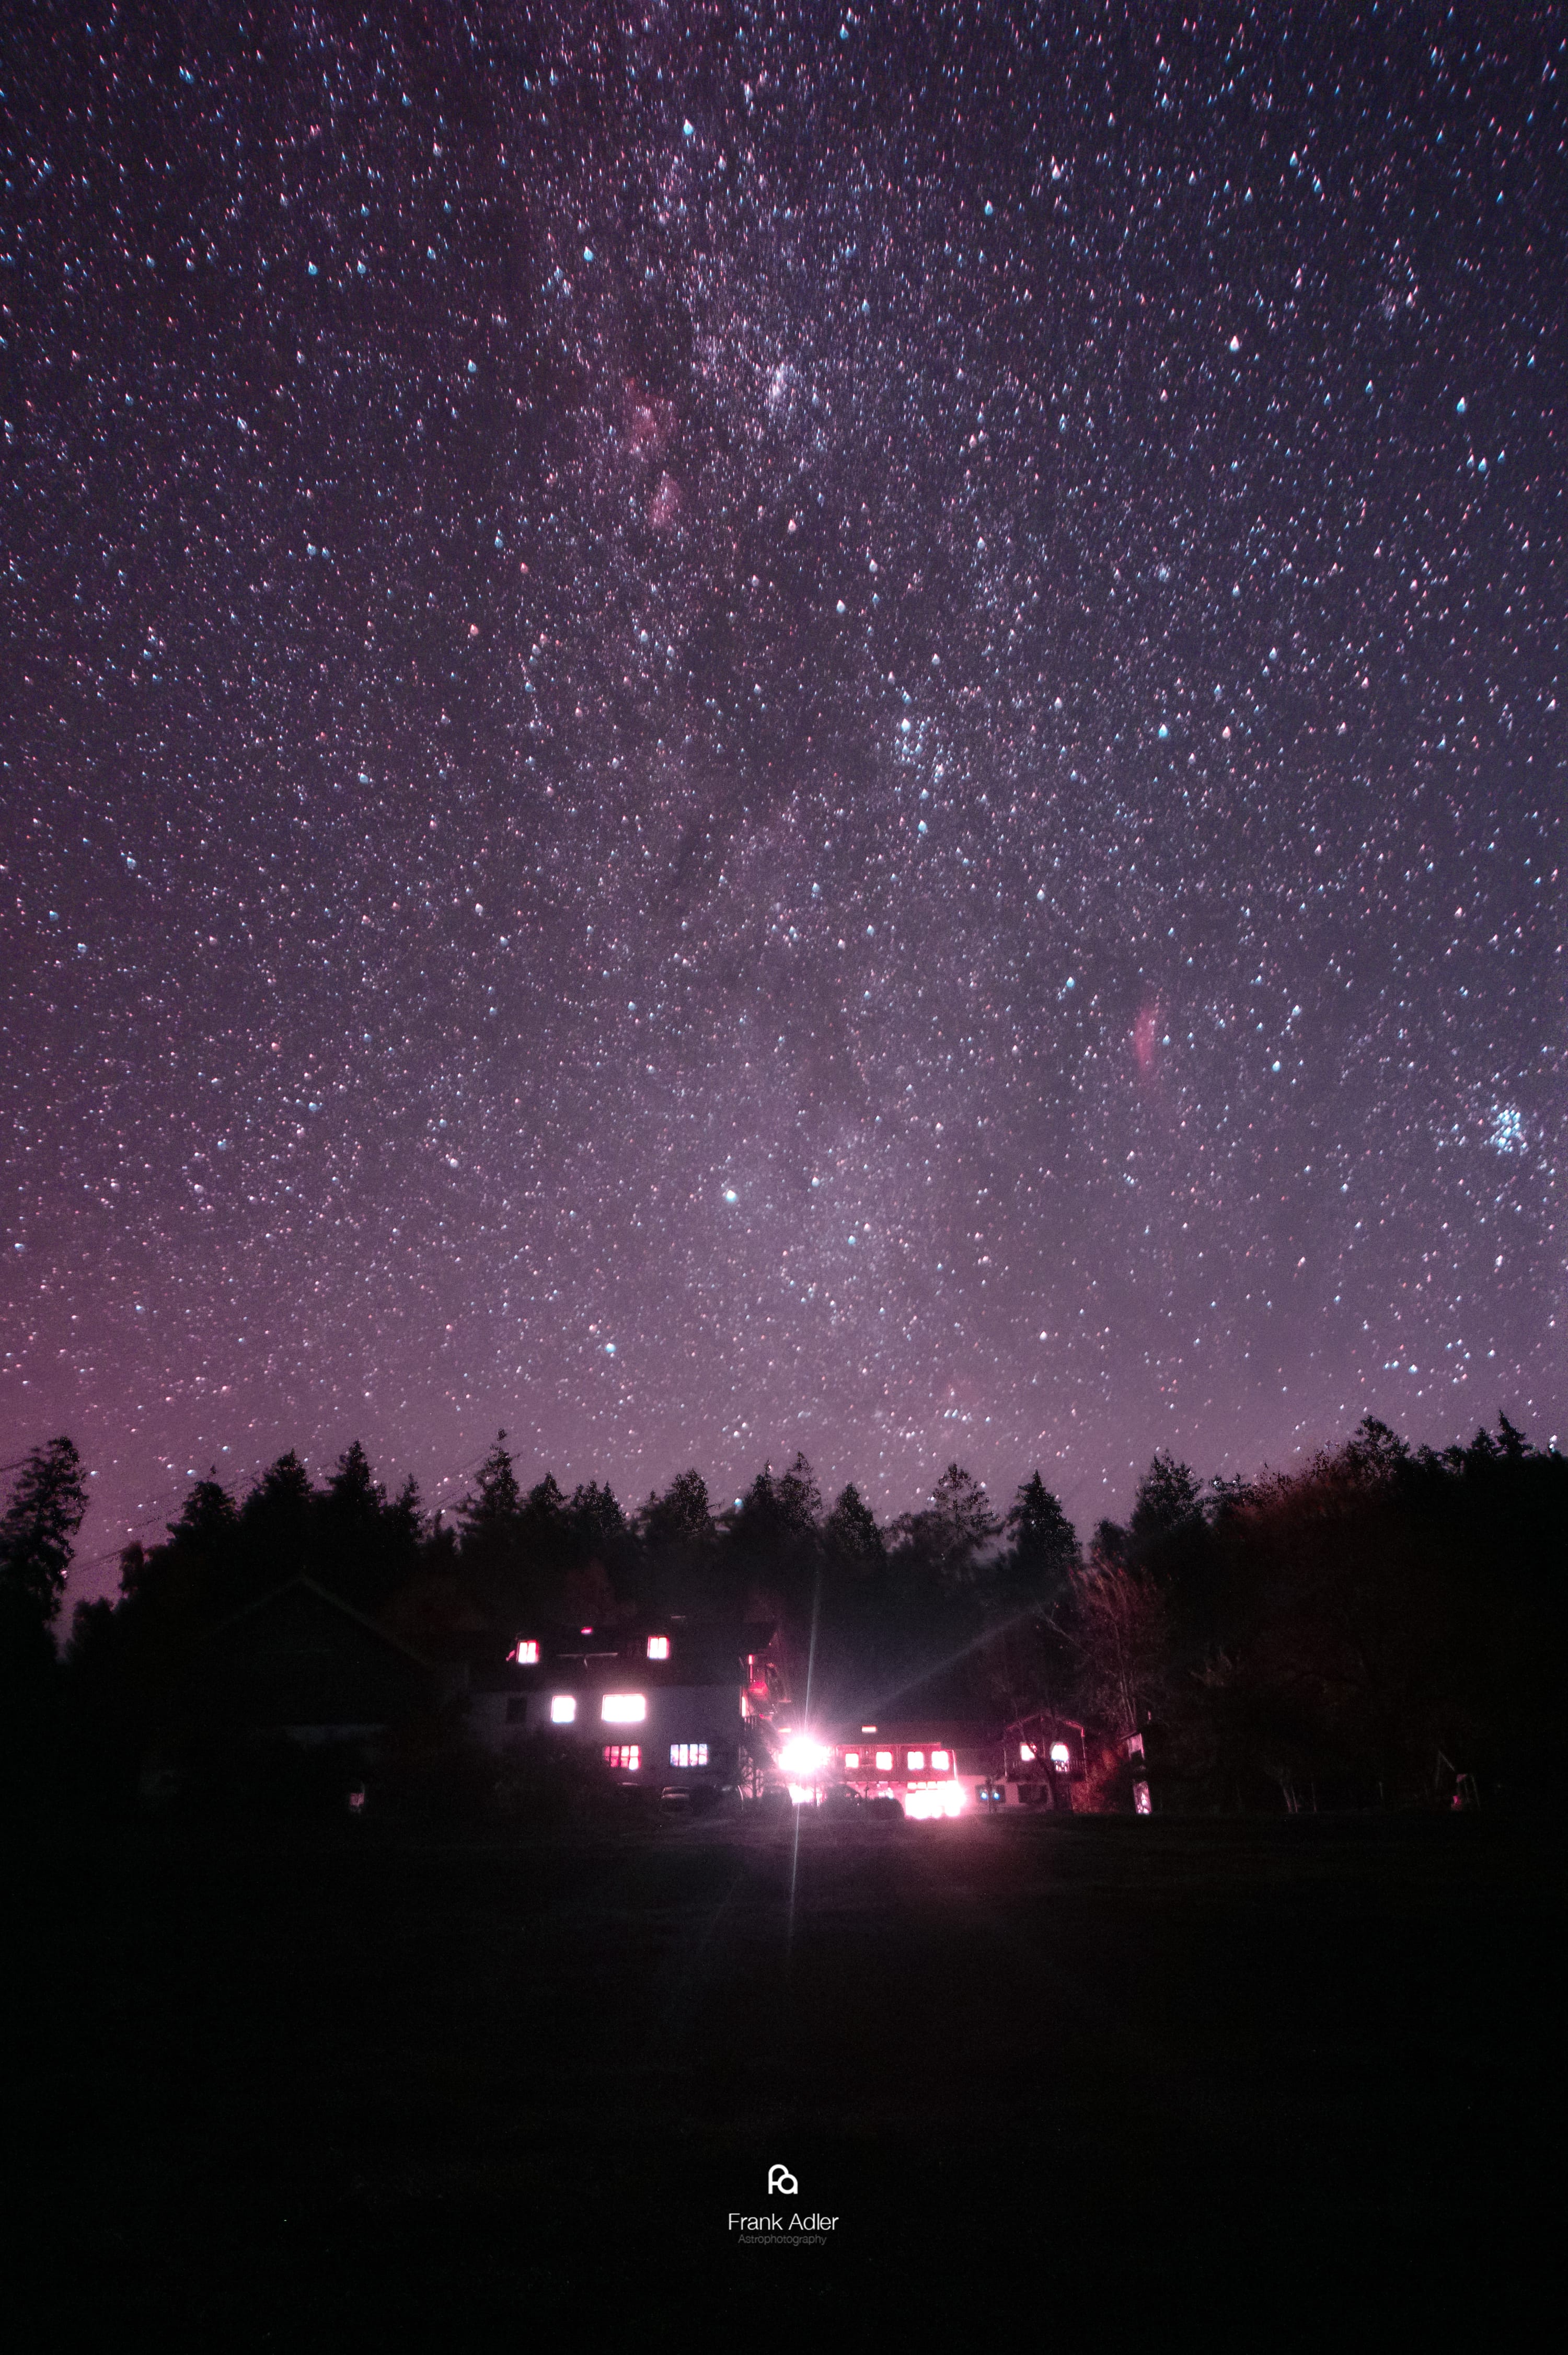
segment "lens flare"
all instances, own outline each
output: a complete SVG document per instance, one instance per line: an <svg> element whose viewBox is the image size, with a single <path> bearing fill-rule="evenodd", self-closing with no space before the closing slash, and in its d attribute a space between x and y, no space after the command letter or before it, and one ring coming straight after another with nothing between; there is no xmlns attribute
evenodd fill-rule
<svg viewBox="0 0 1568 2355"><path fill-rule="evenodd" d="M805 1736L792 1736L781 1748L777 1761L779 1768L787 1774L799 1778L810 1777L819 1773L828 1761L829 1752L824 1745Z"/></svg>

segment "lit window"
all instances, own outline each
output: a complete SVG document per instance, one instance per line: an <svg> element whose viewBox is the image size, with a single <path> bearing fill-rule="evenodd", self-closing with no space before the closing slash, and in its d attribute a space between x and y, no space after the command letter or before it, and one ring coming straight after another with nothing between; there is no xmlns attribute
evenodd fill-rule
<svg viewBox="0 0 1568 2355"><path fill-rule="evenodd" d="M670 1638L664 1635L650 1635L646 1641L646 1656L651 1660L667 1660L670 1656Z"/></svg>
<svg viewBox="0 0 1568 2355"><path fill-rule="evenodd" d="M911 1749L907 1753L907 1772L924 1772L925 1757L923 1751Z"/></svg>
<svg viewBox="0 0 1568 2355"><path fill-rule="evenodd" d="M1061 1742L1051 1744L1050 1755L1052 1765L1060 1769L1066 1769L1071 1764L1071 1756L1068 1745Z"/></svg>
<svg viewBox="0 0 1568 2355"><path fill-rule="evenodd" d="M950 1771L951 1764L950 1753L945 1750L939 1750L933 1751L931 1761L933 1771L944 1774Z"/></svg>
<svg viewBox="0 0 1568 2355"><path fill-rule="evenodd" d="M539 1658L539 1646L537 1639L519 1639L515 1649L514 1657L518 1665L538 1665Z"/></svg>
<svg viewBox="0 0 1568 2355"><path fill-rule="evenodd" d="M577 1701L575 1696L568 1694L552 1695L550 1705L550 1720L555 1724L570 1724L575 1721L577 1711Z"/></svg>
<svg viewBox="0 0 1568 2355"><path fill-rule="evenodd" d="M607 1723L640 1723L645 1719L646 1710L645 1697L642 1694L625 1693L607 1693L603 1696L601 1709L602 1719Z"/></svg>
<svg viewBox="0 0 1568 2355"><path fill-rule="evenodd" d="M1020 1763L1032 1763L1037 1755L1033 1744L1020 1743L1019 1750Z"/></svg>
<svg viewBox="0 0 1568 2355"><path fill-rule="evenodd" d="M846 1770L859 1769L860 1763L860 1756L859 1751L846 1751L844 1757L844 1764Z"/></svg>
<svg viewBox="0 0 1568 2355"><path fill-rule="evenodd" d="M706 1742L673 1743L670 1748L670 1765L682 1768L707 1767L709 1762L709 1746Z"/></svg>
<svg viewBox="0 0 1568 2355"><path fill-rule="evenodd" d="M603 1754L606 1766L618 1771L638 1771L641 1764L640 1744L614 1744L605 1746Z"/></svg>
<svg viewBox="0 0 1568 2355"><path fill-rule="evenodd" d="M893 1762L891 1750L879 1750L875 1754L875 1764L878 1770L885 1772L891 1772Z"/></svg>

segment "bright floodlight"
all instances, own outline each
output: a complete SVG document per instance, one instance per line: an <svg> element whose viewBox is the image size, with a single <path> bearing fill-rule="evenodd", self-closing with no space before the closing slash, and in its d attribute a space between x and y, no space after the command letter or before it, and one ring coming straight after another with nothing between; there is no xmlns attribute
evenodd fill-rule
<svg viewBox="0 0 1568 2355"><path fill-rule="evenodd" d="M645 1695L631 1693L605 1693L602 1700L602 1718L607 1723L640 1723L645 1719L646 1703Z"/></svg>
<svg viewBox="0 0 1568 2355"><path fill-rule="evenodd" d="M808 1777L818 1773L827 1762L829 1753L825 1746L805 1736L795 1736L785 1742L779 1753L777 1764L786 1774L801 1777Z"/></svg>
<svg viewBox="0 0 1568 2355"><path fill-rule="evenodd" d="M569 1724L574 1722L577 1710L576 1697L569 1694L557 1694L552 1697L550 1706L551 1721L560 1724Z"/></svg>
<svg viewBox="0 0 1568 2355"><path fill-rule="evenodd" d="M906 1815L913 1820L930 1820L957 1817L965 1806L964 1787L956 1779L937 1784L926 1783L912 1786L907 1793L904 1803Z"/></svg>

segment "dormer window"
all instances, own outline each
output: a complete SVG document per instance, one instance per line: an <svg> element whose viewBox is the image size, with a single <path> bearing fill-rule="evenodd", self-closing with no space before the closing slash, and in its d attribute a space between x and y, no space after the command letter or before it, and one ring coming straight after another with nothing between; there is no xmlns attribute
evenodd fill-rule
<svg viewBox="0 0 1568 2355"><path fill-rule="evenodd" d="M875 1764L878 1770L885 1773L891 1771L893 1761L892 1752L889 1750L879 1750L875 1754Z"/></svg>
<svg viewBox="0 0 1568 2355"><path fill-rule="evenodd" d="M860 1764L860 1755L858 1750L848 1750L844 1754L844 1765L847 1771L858 1770Z"/></svg>
<svg viewBox="0 0 1568 2355"><path fill-rule="evenodd" d="M516 1646L513 1657L517 1665L530 1666L538 1665L539 1660L539 1645L537 1639L520 1638Z"/></svg>
<svg viewBox="0 0 1568 2355"><path fill-rule="evenodd" d="M945 1750L938 1749L933 1751L931 1761L933 1772L945 1774L950 1771L951 1762L950 1753Z"/></svg>
<svg viewBox="0 0 1568 2355"><path fill-rule="evenodd" d="M667 1635L650 1635L646 1640L646 1655L649 1660L665 1661L670 1657L670 1637Z"/></svg>
<svg viewBox="0 0 1568 2355"><path fill-rule="evenodd" d="M925 1762L923 1750L912 1750L907 1753L907 1771L915 1773L923 1772Z"/></svg>

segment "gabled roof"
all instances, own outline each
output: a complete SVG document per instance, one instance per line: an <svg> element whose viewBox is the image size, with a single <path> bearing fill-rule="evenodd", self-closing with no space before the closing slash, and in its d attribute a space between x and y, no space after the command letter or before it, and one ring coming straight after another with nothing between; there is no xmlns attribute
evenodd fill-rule
<svg viewBox="0 0 1568 2355"><path fill-rule="evenodd" d="M275 1606L284 1598L296 1592L304 1592L425 1673L431 1672L432 1663L370 1618L304 1572L300 1572L220 1620L206 1631L200 1642L204 1646Z"/></svg>
<svg viewBox="0 0 1568 2355"><path fill-rule="evenodd" d="M541 1623L519 1625L517 1635L539 1643L539 1662L521 1668L502 1653L500 1639L493 1637L487 1657L470 1654L474 1689L530 1689L551 1678L616 1684L628 1678L663 1685L735 1684L744 1680L746 1657L765 1654L773 1633L772 1623L640 1614L635 1620L590 1631ZM647 1658L646 1640L651 1635L668 1637L668 1657L656 1661Z"/></svg>
<svg viewBox="0 0 1568 2355"><path fill-rule="evenodd" d="M408 1720L437 1705L439 1675L431 1664L374 1621L310 1577L302 1574L286 1581L211 1627L196 1649L182 1680L187 1706L216 1729L332 1727L359 1731Z"/></svg>

